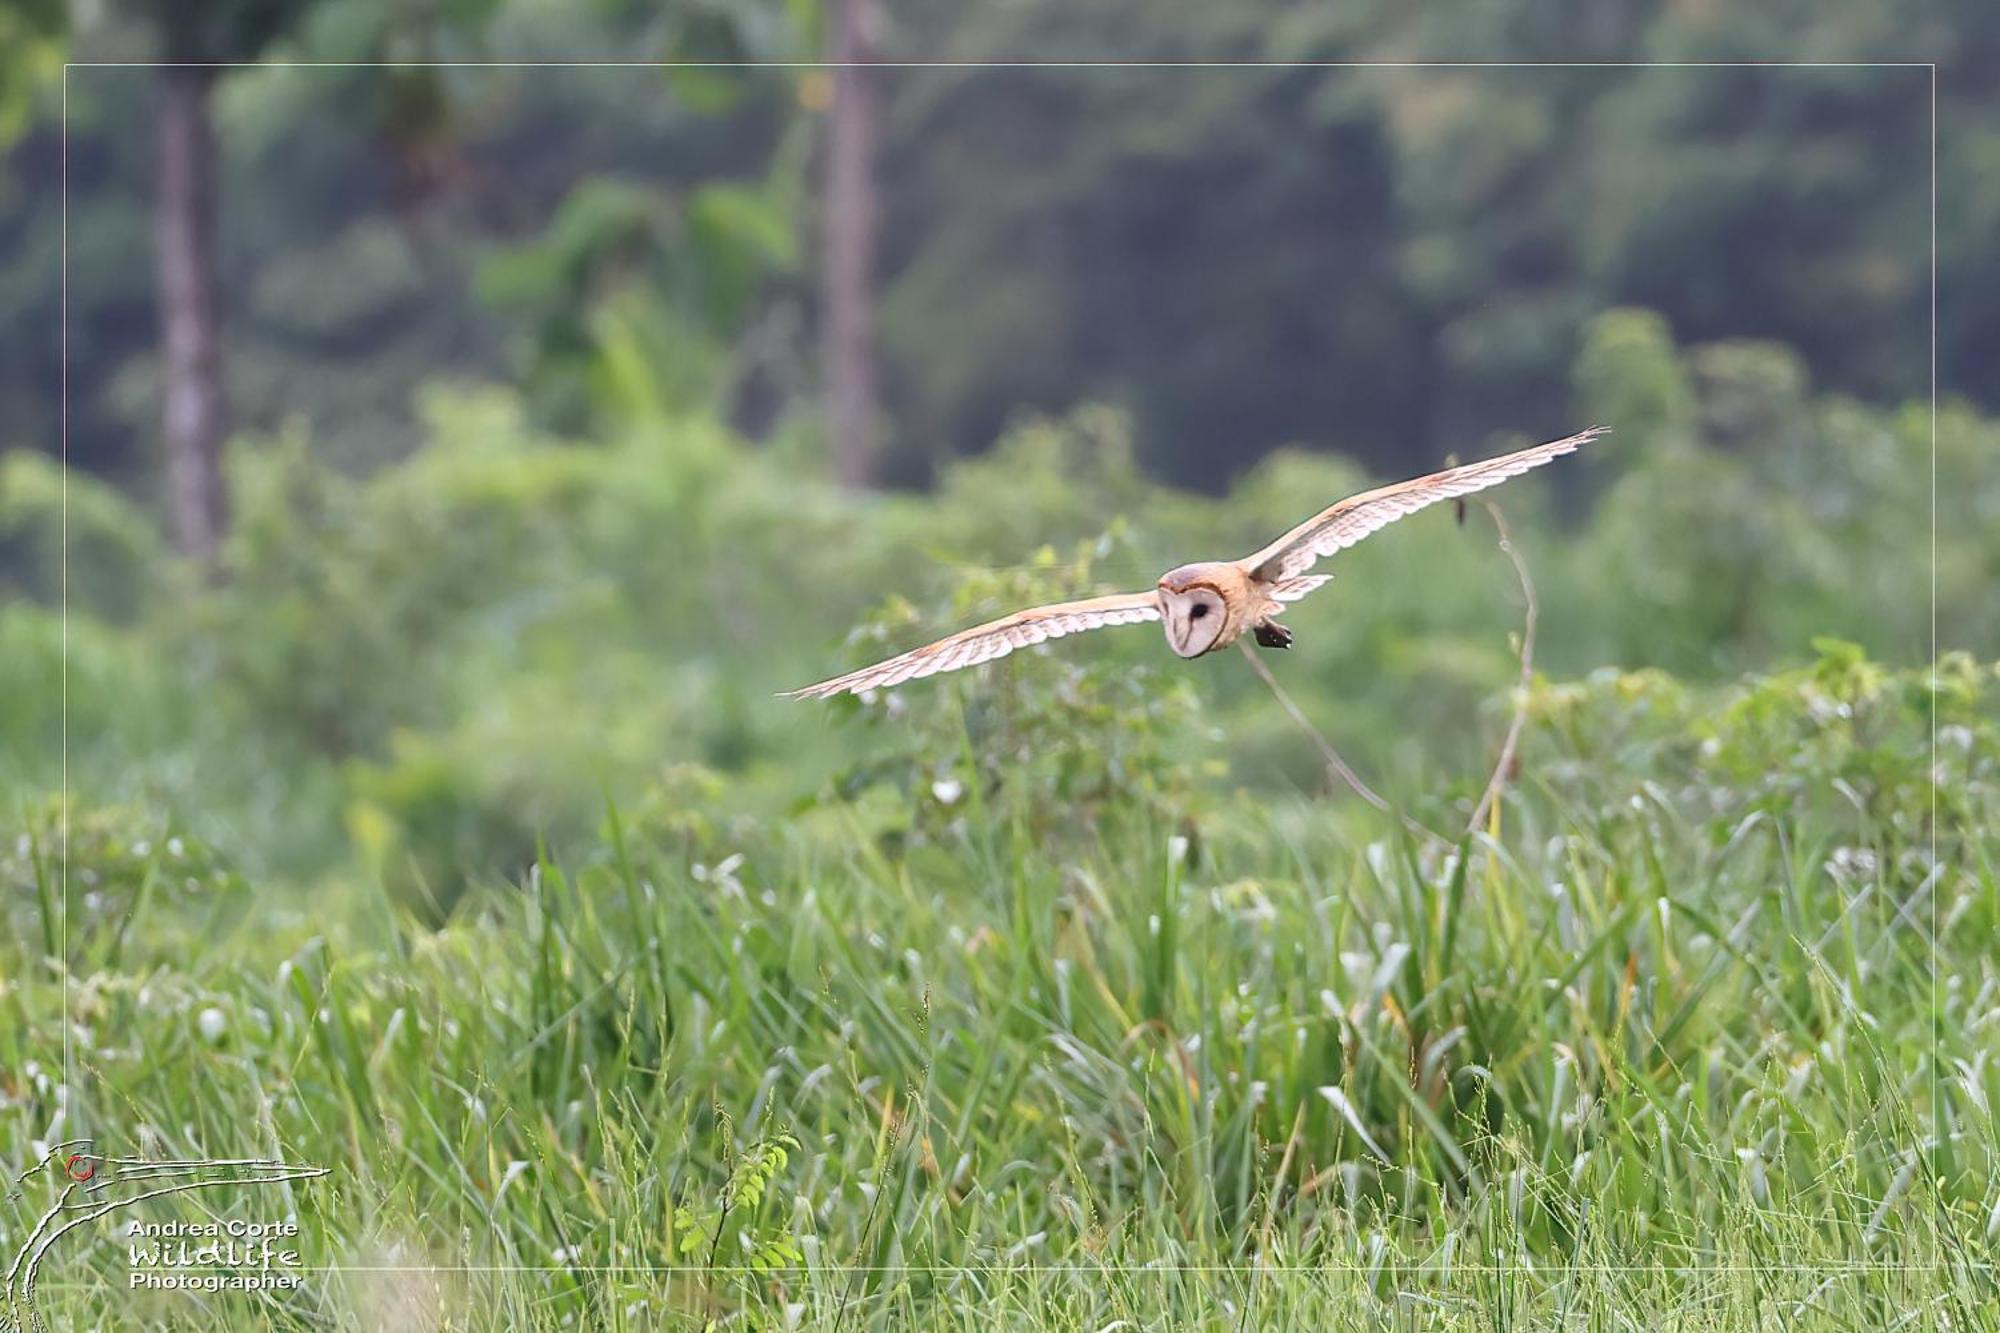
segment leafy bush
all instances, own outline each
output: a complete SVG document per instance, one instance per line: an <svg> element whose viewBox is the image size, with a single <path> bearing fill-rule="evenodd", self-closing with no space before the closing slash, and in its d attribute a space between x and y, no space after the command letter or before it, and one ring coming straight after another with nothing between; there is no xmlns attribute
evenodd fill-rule
<svg viewBox="0 0 2000 1333"><path fill-rule="evenodd" d="M569 191L541 238L495 251L481 264L478 285L482 300L526 325L514 358L536 401L555 421L570 427L668 414L678 416L714 405L717 386L728 384L726 357L751 312L752 299L768 278L793 266L797 258L791 221L778 191L720 182L701 185L680 198L629 180L593 177Z"/></svg>
<svg viewBox="0 0 2000 1333"><path fill-rule="evenodd" d="M129 621L172 588L165 551L154 526L141 510L100 478L64 468L47 453L16 449L0 451L0 587L49 607L68 599L107 619Z"/></svg>
<svg viewBox="0 0 2000 1333"><path fill-rule="evenodd" d="M843 767L831 786L837 800L866 813L872 833L899 848L961 834L969 821L1015 828L1039 843L1086 839L1121 807L1148 809L1170 820L1190 817L1201 765L1186 762L1187 739L1199 716L1194 690L1156 665L1130 666L1062 652L1029 648L1008 663L949 686L950 701L910 707L893 691L860 700L845 695L831 706L844 715L865 717L881 738L861 747L867 757ZM1023 568L969 575L961 582L947 618L953 623L978 623L1017 608L1083 596L1096 585L1092 570L1116 545L1110 536L1079 545L1068 562L1046 546ZM849 637L853 656L869 660L887 655L917 617L909 602L894 597ZM1125 633L1157 633L1145 625Z"/></svg>
<svg viewBox="0 0 2000 1333"><path fill-rule="evenodd" d="M192 927L208 921L208 934L240 906L248 888L218 849L157 814L131 807L79 806L52 799L25 811L6 844L0 844L0 903L11 938L38 944L45 959L67 958L73 968L115 967L128 960L172 957Z"/></svg>

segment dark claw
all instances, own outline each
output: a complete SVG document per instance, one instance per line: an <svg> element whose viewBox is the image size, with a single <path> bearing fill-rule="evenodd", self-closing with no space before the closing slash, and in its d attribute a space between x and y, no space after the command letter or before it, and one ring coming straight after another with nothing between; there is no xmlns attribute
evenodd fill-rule
<svg viewBox="0 0 2000 1333"><path fill-rule="evenodd" d="M1255 639L1259 645L1268 648L1287 649L1291 647L1294 641L1293 632L1287 627L1275 621L1265 621L1257 625L1254 630Z"/></svg>

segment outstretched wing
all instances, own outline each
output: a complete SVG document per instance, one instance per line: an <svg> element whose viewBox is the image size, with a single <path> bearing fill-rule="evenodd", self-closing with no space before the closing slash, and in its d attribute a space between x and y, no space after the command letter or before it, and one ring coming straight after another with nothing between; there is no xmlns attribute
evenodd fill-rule
<svg viewBox="0 0 2000 1333"><path fill-rule="evenodd" d="M1594 427L1570 437L1359 494L1339 501L1242 562L1255 578L1273 583L1299 579L1319 559L1353 545L1396 520L1439 501L1460 497L1489 488L1544 464L1610 432L1605 427Z"/></svg>
<svg viewBox="0 0 2000 1333"><path fill-rule="evenodd" d="M877 664L787 693L784 697L809 699L889 687L907 681L996 659L1023 647L1098 627L1160 620L1161 615L1156 593L1150 591L1106 596L1033 608L963 631Z"/></svg>

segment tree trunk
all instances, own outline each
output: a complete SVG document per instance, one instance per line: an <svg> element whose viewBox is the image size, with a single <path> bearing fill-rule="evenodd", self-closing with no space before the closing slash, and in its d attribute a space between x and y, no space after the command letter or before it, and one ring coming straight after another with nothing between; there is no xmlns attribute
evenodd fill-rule
<svg viewBox="0 0 2000 1333"><path fill-rule="evenodd" d="M179 549L207 566L213 563L226 526L226 504L220 457L227 429L222 383L220 312L215 277L215 150L210 101L214 70L168 66L160 71L155 239L162 350L162 436L169 512Z"/></svg>
<svg viewBox="0 0 2000 1333"><path fill-rule="evenodd" d="M873 116L867 72L857 67L869 57L873 0L834 0L830 7L830 56L835 65L827 151L827 195L825 229L825 380L832 459L837 478L848 487L863 487L873 479L877 452L877 407L872 321L872 257L877 207L873 177Z"/></svg>

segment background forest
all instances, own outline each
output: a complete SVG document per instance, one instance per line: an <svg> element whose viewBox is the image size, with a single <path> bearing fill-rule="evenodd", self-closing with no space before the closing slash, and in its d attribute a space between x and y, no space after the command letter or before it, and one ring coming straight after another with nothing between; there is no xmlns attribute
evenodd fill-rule
<svg viewBox="0 0 2000 1333"><path fill-rule="evenodd" d="M1337 1307L1377 1326L1565 1325L1582 1308L1710 1327L1996 1322L1995 971L2000 362L2000 20L1985 6L1491 5L1470 18L1435 8L760 0L691 4L134 2L0 6L0 912L0 1156L12 1178L67 1133L179 1155L257 1150L336 1168L291 1203L321 1264L306 1297L125 1296L112 1246L40 1302L74 1320L270 1326L827 1326L1295 1324ZM1182 560L1244 553L1342 493L1605 423L1612 437L1495 495L1534 595L1531 677L1521 686L1525 589L1482 506L1425 513L1340 556L1271 668L1307 718L1396 809L1361 802L1237 654L1173 662L1152 629L1112 631L870 701L807 706L772 695L1040 598L1143 585ZM1520 750L1489 818L1471 819L1514 718ZM1225 67L1034 65L1051 60L1269 62ZM0 1207L9 1250L36 1197ZM1473 50L1496 67L1411 67Z"/></svg>

